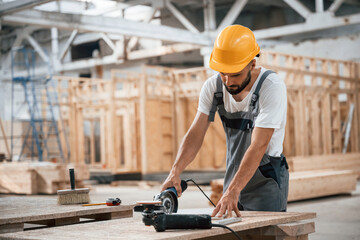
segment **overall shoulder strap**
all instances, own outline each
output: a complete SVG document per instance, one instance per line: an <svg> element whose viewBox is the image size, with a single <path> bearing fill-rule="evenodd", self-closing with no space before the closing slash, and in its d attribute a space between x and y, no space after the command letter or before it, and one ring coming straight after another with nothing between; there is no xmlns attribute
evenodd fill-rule
<svg viewBox="0 0 360 240"><path fill-rule="evenodd" d="M217 106L223 104L223 93L222 88L223 90L222 81L220 75L221 74L218 74L216 80L216 92L214 93L212 106L209 115L209 121L212 122L214 121L215 114L217 110Z"/></svg>
<svg viewBox="0 0 360 240"><path fill-rule="evenodd" d="M259 96L259 92L264 81L270 73L274 73L276 72L269 70L268 70L264 72L260 78L255 90L253 94L252 94L250 106L250 110L253 112L258 112L253 110L257 110L257 106L259 106L256 104L258 100Z"/></svg>

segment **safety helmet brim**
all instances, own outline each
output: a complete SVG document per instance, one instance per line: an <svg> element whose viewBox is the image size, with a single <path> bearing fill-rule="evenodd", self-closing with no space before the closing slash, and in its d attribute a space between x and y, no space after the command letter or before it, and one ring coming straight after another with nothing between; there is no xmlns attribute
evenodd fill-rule
<svg viewBox="0 0 360 240"><path fill-rule="evenodd" d="M216 60L213 56L213 52L211 53L209 65L210 68L218 72L229 73L235 73L239 72L245 68L260 52L260 48L258 47L257 47L252 54L249 55L248 58L244 59L241 63L233 63L235 64L224 63Z"/></svg>

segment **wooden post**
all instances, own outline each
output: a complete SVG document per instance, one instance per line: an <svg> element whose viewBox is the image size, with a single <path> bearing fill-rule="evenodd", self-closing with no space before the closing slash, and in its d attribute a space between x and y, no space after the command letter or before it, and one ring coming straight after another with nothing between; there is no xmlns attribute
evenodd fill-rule
<svg viewBox="0 0 360 240"><path fill-rule="evenodd" d="M101 155L101 163L102 167L107 167L108 160L106 158L106 136L107 138L106 129L106 119L105 110L106 109L102 108L100 110L100 139L101 145L100 143Z"/></svg>
<svg viewBox="0 0 360 240"><path fill-rule="evenodd" d="M115 172L119 165L119 159L116 159L114 154L116 150L114 145L115 137L114 130L115 132L117 125L116 127L114 123L115 119L115 91L116 89L115 78L116 77L112 76L110 86L108 90L110 94L109 98L108 99L108 105L109 107L107 111L107 140L108 138L107 147L107 160L109 164L109 168L113 170Z"/></svg>
<svg viewBox="0 0 360 240"><path fill-rule="evenodd" d="M147 91L147 87L146 78L144 74L141 74L140 81L140 130L141 150L141 170L142 174L146 174L148 172L147 159L147 144L146 123L146 105Z"/></svg>
<svg viewBox="0 0 360 240"><path fill-rule="evenodd" d="M1 118L0 119L0 127L2 134L2 135L5 145L7 152L8 156L7 154L8 158L12 159L11 158L11 152L8 144L7 137L3 124Z"/></svg>
<svg viewBox="0 0 360 240"><path fill-rule="evenodd" d="M95 134L94 123L94 119L91 119L90 122L90 163L91 165L95 165Z"/></svg>
<svg viewBox="0 0 360 240"><path fill-rule="evenodd" d="M322 104L323 113L322 122L322 132L323 138L322 136L323 142L323 154L328 154L332 153L332 143L331 124L331 111L330 94L329 92L325 92L322 98L323 99Z"/></svg>

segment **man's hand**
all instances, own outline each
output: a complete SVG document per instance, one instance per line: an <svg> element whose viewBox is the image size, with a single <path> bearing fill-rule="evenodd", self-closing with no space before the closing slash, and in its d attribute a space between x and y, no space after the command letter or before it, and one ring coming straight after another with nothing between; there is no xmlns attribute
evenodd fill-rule
<svg viewBox="0 0 360 240"><path fill-rule="evenodd" d="M181 180L179 176L174 174L170 172L169 176L167 178L164 182L161 188L161 192L171 187L175 187L176 191L177 191L178 197L180 197L182 193L181 190Z"/></svg>
<svg viewBox="0 0 360 240"><path fill-rule="evenodd" d="M232 211L234 211L237 217L240 217L241 215L237 205L238 203L239 193L226 191L218 203L216 207L212 213L211 217L215 217L218 213L218 217L222 217L224 215L227 217L232 217ZM227 211L227 215L226 213Z"/></svg>

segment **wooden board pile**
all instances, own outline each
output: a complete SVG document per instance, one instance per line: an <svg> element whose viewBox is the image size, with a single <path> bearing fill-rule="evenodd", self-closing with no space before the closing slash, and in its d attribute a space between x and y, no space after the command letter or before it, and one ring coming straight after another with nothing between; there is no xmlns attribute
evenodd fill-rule
<svg viewBox="0 0 360 240"><path fill-rule="evenodd" d="M338 154L325 155L311 156L296 156L288 158L287 159L289 165L290 171L294 172L309 171L315 171L321 169L344 170L350 170L357 174L358 178L360 178L360 153L356 153Z"/></svg>
<svg viewBox="0 0 360 240"><path fill-rule="evenodd" d="M288 162L290 170L289 185L288 201L294 201L333 195L339 194L350 193L356 189L357 179L360 175L360 153L351 153L347 154L339 154L318 156L300 157L292 157L288 159ZM212 193L211 200L216 204L221 198L223 190L223 179L216 179L211 182Z"/></svg>
<svg viewBox="0 0 360 240"><path fill-rule="evenodd" d="M88 168L85 164L62 164L46 162L14 162L10 163L0 163L0 193L29 194L56 194L57 190L70 188L68 168L74 168L75 170L76 187L78 188L83 187L83 180L87 180L90 176Z"/></svg>

